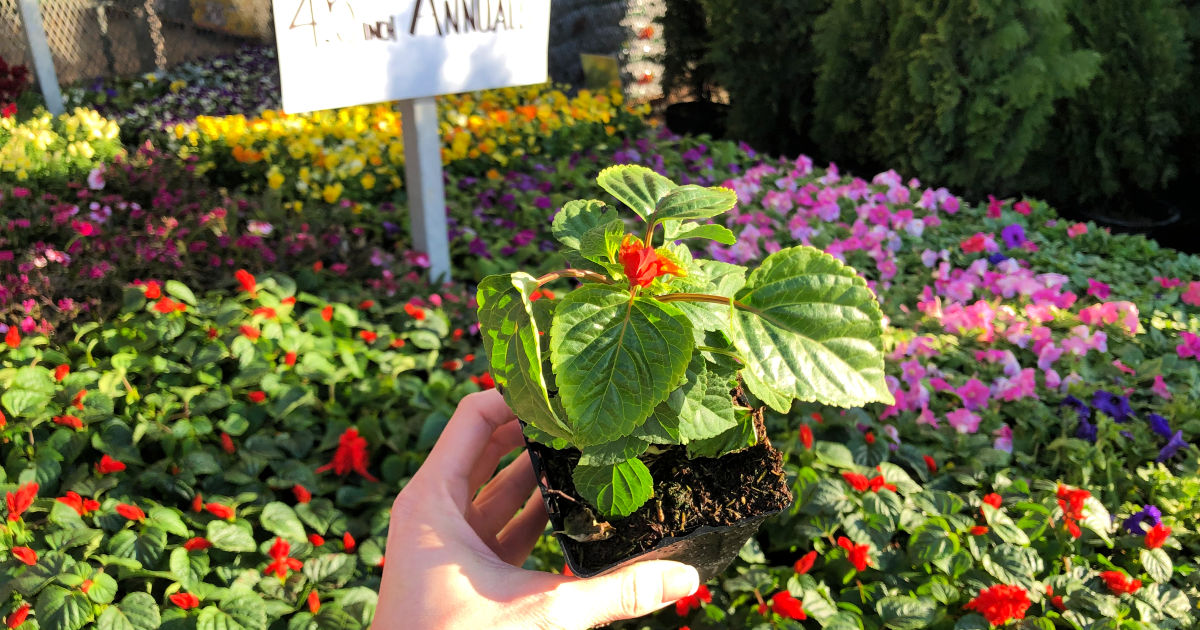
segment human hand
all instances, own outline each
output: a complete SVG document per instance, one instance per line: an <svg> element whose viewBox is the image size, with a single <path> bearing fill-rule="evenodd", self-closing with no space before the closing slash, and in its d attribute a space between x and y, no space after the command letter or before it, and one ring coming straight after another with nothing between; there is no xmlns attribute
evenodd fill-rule
<svg viewBox="0 0 1200 630"><path fill-rule="evenodd" d="M373 629L378 630L443 630L480 628L534 630L582 629L644 615L697 591L699 577L693 567L669 561L647 561L589 580L519 568L544 530L547 517L536 483L527 451L488 481L502 456L523 444L519 424L495 389L465 396L424 464L396 498L391 513L384 571Z"/></svg>

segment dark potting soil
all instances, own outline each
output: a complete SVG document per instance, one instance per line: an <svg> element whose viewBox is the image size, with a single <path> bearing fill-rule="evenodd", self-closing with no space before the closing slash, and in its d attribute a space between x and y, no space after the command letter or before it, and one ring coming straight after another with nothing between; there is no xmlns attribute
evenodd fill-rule
<svg viewBox="0 0 1200 630"><path fill-rule="evenodd" d="M761 413L755 417L760 442L756 445L720 458L687 459L685 447L670 447L641 457L655 479L654 496L629 517L608 523L588 506L575 490L571 473L581 454L573 449L558 451L532 442L528 448L537 450L545 463L548 485L556 490L549 499L560 512L571 533L594 531L603 539L584 542L565 537L560 538L581 567L595 570L647 551L666 538L684 536L702 526L717 527L731 525L747 518L780 510L792 504L792 497L782 465L782 453L773 448L764 434Z"/></svg>

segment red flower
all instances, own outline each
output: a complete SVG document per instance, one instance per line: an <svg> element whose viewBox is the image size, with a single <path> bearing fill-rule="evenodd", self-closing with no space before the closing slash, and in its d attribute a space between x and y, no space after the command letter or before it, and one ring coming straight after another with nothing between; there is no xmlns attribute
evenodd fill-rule
<svg viewBox="0 0 1200 630"><path fill-rule="evenodd" d="M1107 586L1113 593L1118 595L1127 593L1132 594L1139 590L1142 585L1141 581L1135 578L1131 579L1121 571L1109 570L1098 574L1105 582Z"/></svg>
<svg viewBox="0 0 1200 630"><path fill-rule="evenodd" d="M1002 497L996 493L989 493L983 497L982 502L993 507L995 509L1000 509L1003 501Z"/></svg>
<svg viewBox="0 0 1200 630"><path fill-rule="evenodd" d="M843 472L842 475L845 480L856 490L860 492L865 492L870 487L870 483L867 477L859 473L849 472Z"/></svg>
<svg viewBox="0 0 1200 630"><path fill-rule="evenodd" d="M923 455L924 462L930 474L936 473L937 469L937 464L935 460L932 456L928 455Z"/></svg>
<svg viewBox="0 0 1200 630"><path fill-rule="evenodd" d="M211 326L207 331L207 338L211 340L216 338L219 334L217 329Z"/></svg>
<svg viewBox="0 0 1200 630"><path fill-rule="evenodd" d="M1067 530L1074 538L1079 538L1082 533L1076 521L1083 519L1083 510L1086 500L1091 496L1089 491L1082 489L1073 489L1060 484L1056 491L1058 505L1062 511Z"/></svg>
<svg viewBox="0 0 1200 630"><path fill-rule="evenodd" d="M369 344L374 342L377 338L377 333L371 331L365 330L360 330L358 334L365 342Z"/></svg>
<svg viewBox="0 0 1200 630"><path fill-rule="evenodd" d="M970 530L970 534L973 536L979 536L987 534L989 530L988 526L980 525L975 525Z"/></svg>
<svg viewBox="0 0 1200 630"><path fill-rule="evenodd" d="M252 316L261 316L268 319L273 319L277 317L277 314L274 308L264 306L256 308L252 311Z"/></svg>
<svg viewBox="0 0 1200 630"><path fill-rule="evenodd" d="M349 531L344 533L343 538L344 548L345 552L350 553L354 552L357 545L355 540Z"/></svg>
<svg viewBox="0 0 1200 630"><path fill-rule="evenodd" d="M23 546L16 546L11 549L12 554L19 560L24 563L31 566L37 563L38 559L37 553L31 548Z"/></svg>
<svg viewBox="0 0 1200 630"><path fill-rule="evenodd" d="M203 498L201 493L197 492L192 499L192 503L191 507L193 512L198 513L202 511L204 505Z"/></svg>
<svg viewBox="0 0 1200 630"><path fill-rule="evenodd" d="M155 303L153 308L158 312L164 314L168 314L177 311L181 312L186 311L186 304L178 303L167 297L163 297Z"/></svg>
<svg viewBox="0 0 1200 630"><path fill-rule="evenodd" d="M323 537L315 533L308 534L308 539L311 544L316 547L323 546L325 542Z"/></svg>
<svg viewBox="0 0 1200 630"><path fill-rule="evenodd" d="M194 537L184 542L183 547L188 551L193 551L204 550L212 547L212 543L204 537Z"/></svg>
<svg viewBox="0 0 1200 630"><path fill-rule="evenodd" d="M254 276L244 269L239 269L235 274L236 279L238 280L245 292L250 294L252 297L256 297L256 280Z"/></svg>
<svg viewBox="0 0 1200 630"><path fill-rule="evenodd" d="M869 548L867 545L855 544L846 537L838 537L837 544L847 551L847 556L850 561L855 567L857 571L864 571L870 562L869 555Z"/></svg>
<svg viewBox="0 0 1200 630"><path fill-rule="evenodd" d="M170 601L183 610L188 610L197 607L199 604L199 600L197 596L193 594L181 592L169 596Z"/></svg>
<svg viewBox="0 0 1200 630"><path fill-rule="evenodd" d="M817 557L817 552L812 550L797 560L794 564L794 569L797 574L806 574L813 566Z"/></svg>
<svg viewBox="0 0 1200 630"><path fill-rule="evenodd" d="M486 372L480 376L471 376L470 379L476 385L483 389L490 389L495 387L495 382L490 372Z"/></svg>
<svg viewBox="0 0 1200 630"><path fill-rule="evenodd" d="M248 399L252 402L257 404L263 402L266 398L266 393L260 390L256 390L248 393Z"/></svg>
<svg viewBox="0 0 1200 630"><path fill-rule="evenodd" d="M1145 544L1148 549L1152 549L1161 548L1166 540L1171 534L1171 528L1159 523L1147 532L1145 536Z"/></svg>
<svg viewBox="0 0 1200 630"><path fill-rule="evenodd" d="M257 340L260 336L260 331L256 328L252 326L246 325L240 325L240 332L246 337L253 341Z"/></svg>
<svg viewBox="0 0 1200 630"><path fill-rule="evenodd" d="M54 377L56 381L61 382L70 372L70 366L67 364L63 364L57 366L54 371Z"/></svg>
<svg viewBox="0 0 1200 630"><path fill-rule="evenodd" d="M445 361L441 365L441 367L446 370L452 371L456 371L462 368L464 364L462 360L458 359L454 359Z"/></svg>
<svg viewBox="0 0 1200 630"><path fill-rule="evenodd" d="M322 319L327 322L331 321L333 313L333 308L331 305L327 305L322 309L321 314Z"/></svg>
<svg viewBox="0 0 1200 630"><path fill-rule="evenodd" d="M881 489L887 489L894 492L898 488L893 484L887 482L883 476L876 476L870 479L869 483L870 491L877 492Z"/></svg>
<svg viewBox="0 0 1200 630"><path fill-rule="evenodd" d="M7 425L7 422L6 417L2 411L0 411L0 428L2 428Z"/></svg>
<svg viewBox="0 0 1200 630"><path fill-rule="evenodd" d="M425 311L411 303L407 303L404 307L405 312L411 317L419 321L424 320L426 316Z"/></svg>
<svg viewBox="0 0 1200 630"><path fill-rule="evenodd" d="M702 608L704 603L711 603L712 597L710 592L707 586L702 584L692 595L677 600L675 604L678 616L685 616L693 609L698 610Z"/></svg>
<svg viewBox="0 0 1200 630"><path fill-rule="evenodd" d="M400 338L395 338L390 343L390 347L397 348L404 347L406 344L405 340Z"/></svg>
<svg viewBox="0 0 1200 630"><path fill-rule="evenodd" d="M372 300L363 300L359 305L359 309L366 310L372 308L376 303Z"/></svg>
<svg viewBox="0 0 1200 630"><path fill-rule="evenodd" d="M100 506L99 502L92 499L85 499L77 493L73 491L69 491L66 496L57 498L56 501L60 502L67 505L76 511L80 516L84 516L93 511L97 510Z"/></svg>
<svg viewBox="0 0 1200 630"><path fill-rule="evenodd" d="M295 304L296 300L295 296L290 296L281 300L281 304L291 306Z"/></svg>
<svg viewBox="0 0 1200 630"><path fill-rule="evenodd" d="M963 240L960 244L962 250L966 253L977 253L983 251L986 247L986 239L982 234L978 233L968 238Z"/></svg>
<svg viewBox="0 0 1200 630"><path fill-rule="evenodd" d="M87 393L87 390L81 390L75 394L72 401L71 406L79 410L84 410L83 402L82 402ZM3 426L1 422L0 426Z"/></svg>
<svg viewBox="0 0 1200 630"><path fill-rule="evenodd" d="M30 611L31 607L30 603L25 603L7 617L6 622L7 628L12 629L18 628L20 626L24 623Z"/></svg>
<svg viewBox="0 0 1200 630"><path fill-rule="evenodd" d="M144 297L148 300L156 300L163 296L162 295L160 285L154 281L149 281L144 288Z"/></svg>
<svg viewBox="0 0 1200 630"><path fill-rule="evenodd" d="M108 474L122 471L126 469L126 465L122 462L113 458L105 453L102 457L99 463L97 463L95 468L97 473L102 474Z"/></svg>
<svg viewBox="0 0 1200 630"><path fill-rule="evenodd" d="M11 348L16 349L20 344L21 338L17 329L16 326L10 326L5 338L5 343Z"/></svg>
<svg viewBox="0 0 1200 630"><path fill-rule="evenodd" d="M875 444L876 438L873 432L868 431L864 436L864 440L865 440L867 444Z"/></svg>
<svg viewBox="0 0 1200 630"><path fill-rule="evenodd" d="M321 606L318 592L314 588L309 594L307 598L307 602L310 613L314 615L318 614Z"/></svg>
<svg viewBox="0 0 1200 630"><path fill-rule="evenodd" d="M16 521L20 519L22 515L31 505L38 492L39 486L36 482L30 482L19 486L15 494L11 492L6 492L6 503L8 511L8 521Z"/></svg>
<svg viewBox="0 0 1200 630"><path fill-rule="evenodd" d="M122 516L130 520L143 521L145 518L145 514L141 509L134 505L121 503L116 507L116 511Z"/></svg>
<svg viewBox="0 0 1200 630"><path fill-rule="evenodd" d="M641 240L626 233L618 250L618 258L623 266L625 274L633 286L642 287L648 286L656 277L667 274L672 274L678 276L684 275L683 270L674 263L660 257L654 249L643 244Z"/></svg>
<svg viewBox="0 0 1200 630"><path fill-rule="evenodd" d="M979 612L994 626L999 626L1012 619L1024 619L1025 613L1031 604L1027 593L1023 587L1012 585L996 585L981 591L979 595L966 604L963 608Z"/></svg>
<svg viewBox="0 0 1200 630"><path fill-rule="evenodd" d="M352 471L360 474L371 481L378 481L378 479L371 475L366 469L368 459L366 439L359 436L355 428L349 428L340 437L339 444L331 462L316 469L317 473L333 470L337 474L343 476Z"/></svg>
<svg viewBox="0 0 1200 630"><path fill-rule="evenodd" d="M72 415L65 415L61 416L53 416L52 421L57 424L70 427L78 430L83 428L83 424L81 419Z"/></svg>
<svg viewBox="0 0 1200 630"><path fill-rule="evenodd" d="M290 367L295 365L297 358L297 352L291 351L286 353L284 360L285 364Z"/></svg>
<svg viewBox="0 0 1200 630"><path fill-rule="evenodd" d="M1057 596L1054 593L1052 585L1048 584L1046 586L1046 594L1052 604L1060 611L1064 611L1067 610L1061 595Z"/></svg>
<svg viewBox="0 0 1200 630"><path fill-rule="evenodd" d="M323 270L324 266L323 261L317 261L313 263L312 268L314 272L319 272Z"/></svg>
<svg viewBox="0 0 1200 630"><path fill-rule="evenodd" d="M800 428L799 433L801 442L806 450L811 450L813 446L814 438L812 430L807 424L803 424Z"/></svg>
<svg viewBox="0 0 1200 630"><path fill-rule="evenodd" d="M311 501L312 495L305 487L299 484L293 486L292 490L295 497L299 503L308 503Z"/></svg>
<svg viewBox="0 0 1200 630"><path fill-rule="evenodd" d="M233 454L236 450L236 449L231 436L226 432L222 432L220 437L222 445L223 450L229 454Z"/></svg>
<svg viewBox="0 0 1200 630"><path fill-rule="evenodd" d="M795 598L787 591L782 591L771 597L771 608L777 614L783 617L795 620L804 620L808 618L803 610L801 602Z"/></svg>
<svg viewBox="0 0 1200 630"><path fill-rule="evenodd" d="M294 570L300 570L303 565L301 561L297 559L288 557L290 550L290 545L284 539L277 537L275 542L269 552L272 562L268 564L264 570L264 574L274 573L282 580L286 579L289 571Z"/></svg>
<svg viewBox="0 0 1200 630"><path fill-rule="evenodd" d="M233 520L235 517L235 510L227 506L217 503L207 503L204 509L218 518L229 520Z"/></svg>

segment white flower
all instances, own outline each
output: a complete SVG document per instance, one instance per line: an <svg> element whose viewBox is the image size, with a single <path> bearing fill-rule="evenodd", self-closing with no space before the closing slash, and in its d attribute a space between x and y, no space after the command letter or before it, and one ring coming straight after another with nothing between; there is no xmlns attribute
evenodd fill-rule
<svg viewBox="0 0 1200 630"><path fill-rule="evenodd" d="M98 167L90 171L87 177L87 181L88 185L91 190L102 190L105 186L105 181L103 177L103 173L102 168Z"/></svg>

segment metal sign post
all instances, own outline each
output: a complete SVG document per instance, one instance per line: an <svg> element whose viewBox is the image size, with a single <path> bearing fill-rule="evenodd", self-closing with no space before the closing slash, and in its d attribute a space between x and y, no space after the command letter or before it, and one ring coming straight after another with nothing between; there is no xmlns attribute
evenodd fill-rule
<svg viewBox="0 0 1200 630"><path fill-rule="evenodd" d="M64 105L45 31L42 22L38 0L20 0L19 5L22 21L34 68L47 110L55 116L64 113Z"/></svg>
<svg viewBox="0 0 1200 630"><path fill-rule="evenodd" d="M415 250L428 254L430 265L430 279L435 283L450 281L450 263L440 137L437 105L435 97L421 97L412 99L401 100L398 104L401 115L405 160L405 188L407 192L411 232Z"/></svg>

